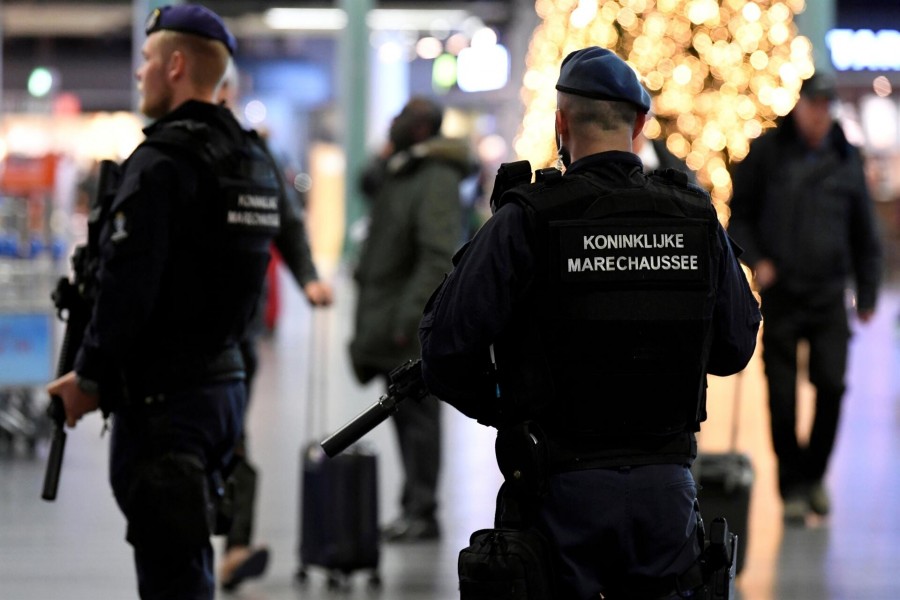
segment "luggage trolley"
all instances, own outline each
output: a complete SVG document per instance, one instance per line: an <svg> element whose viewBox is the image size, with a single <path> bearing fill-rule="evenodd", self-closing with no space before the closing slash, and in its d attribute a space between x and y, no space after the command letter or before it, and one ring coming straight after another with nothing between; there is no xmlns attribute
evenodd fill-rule
<svg viewBox="0 0 900 600"><path fill-rule="evenodd" d="M35 451L38 440L48 432L49 422L44 413L48 397L42 388L53 378L55 360L56 322L51 293L58 275L58 264L49 257L39 256L35 258L0 258L0 448L14 449L22 445L31 453Z"/></svg>

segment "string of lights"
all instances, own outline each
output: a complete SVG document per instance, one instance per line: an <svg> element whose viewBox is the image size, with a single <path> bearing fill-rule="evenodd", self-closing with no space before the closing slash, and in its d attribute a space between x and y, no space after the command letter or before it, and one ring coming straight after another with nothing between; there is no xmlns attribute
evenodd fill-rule
<svg viewBox="0 0 900 600"><path fill-rule="evenodd" d="M570 52L592 44L614 50L633 67L653 97L654 108L644 132L648 138L665 138L667 147L697 173L700 183L709 189L723 220L727 220L727 201L732 191L728 165L746 156L750 141L775 124L775 119L788 113L796 102L802 80L811 76L814 70L810 40L798 34L793 15L805 10L805 0L536 0L535 7L542 22L535 31L528 50L521 94L526 110L523 125L514 145L517 155L541 166L556 163L553 113L556 108L555 82L561 60Z"/></svg>

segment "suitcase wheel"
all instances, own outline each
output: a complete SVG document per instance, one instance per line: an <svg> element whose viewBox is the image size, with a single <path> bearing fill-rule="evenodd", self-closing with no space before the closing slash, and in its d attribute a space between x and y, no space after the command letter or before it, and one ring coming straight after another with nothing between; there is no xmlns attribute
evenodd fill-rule
<svg viewBox="0 0 900 600"><path fill-rule="evenodd" d="M329 571L327 577L327 586L329 590L341 590L349 587L349 579L348 575L339 571Z"/></svg>
<svg viewBox="0 0 900 600"><path fill-rule="evenodd" d="M382 584L382 580L379 573L377 571L373 571L370 575L368 580L368 584L371 590L377 590L381 588Z"/></svg>
<svg viewBox="0 0 900 600"><path fill-rule="evenodd" d="M308 578L308 573L305 567L301 566L295 575L295 578L298 583L302 584L306 582Z"/></svg>

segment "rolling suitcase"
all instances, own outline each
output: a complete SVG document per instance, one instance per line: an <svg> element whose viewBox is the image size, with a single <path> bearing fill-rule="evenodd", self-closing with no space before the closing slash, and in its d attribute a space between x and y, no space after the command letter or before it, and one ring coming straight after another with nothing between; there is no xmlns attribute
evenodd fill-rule
<svg viewBox="0 0 900 600"><path fill-rule="evenodd" d="M319 439L312 439L301 449L300 470L299 566L296 576L298 581L306 582L310 567L322 568L327 574L328 587L334 589L345 587L354 571L369 570L369 584L376 588L381 582L378 570L380 555L380 534L378 522L377 456L363 444L356 444L334 458L328 458L320 446ZM323 359L328 355L317 345L324 345L327 335L322 331L331 315L314 315L312 332L313 350L310 360L310 388L307 411L307 423L325 423L324 412L327 401L321 374L326 371L312 362ZM318 407L320 413L317 420L313 411Z"/></svg>
<svg viewBox="0 0 900 600"><path fill-rule="evenodd" d="M310 565L327 570L329 588L342 587L354 571L370 570L369 583L374 586L381 584L378 569L380 554L380 534L378 526L377 487L377 456L358 445L333 458L328 458L317 442L312 442L303 450L301 479L300 560L298 579L305 581Z"/></svg>
<svg viewBox="0 0 900 600"><path fill-rule="evenodd" d="M730 451L718 453L700 452L692 468L693 474L698 486L698 497L701 514L706 523L711 523L715 517L725 517L730 531L738 535L738 551L736 559L736 574L740 573L743 565L749 538L748 521L751 492L754 479L754 472L750 456L737 450L738 416L742 375L737 374L734 398L734 408L730 440Z"/></svg>

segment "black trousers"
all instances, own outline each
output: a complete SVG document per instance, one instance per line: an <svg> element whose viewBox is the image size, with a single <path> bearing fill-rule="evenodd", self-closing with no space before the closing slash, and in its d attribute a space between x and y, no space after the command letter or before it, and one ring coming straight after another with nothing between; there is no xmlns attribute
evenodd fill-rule
<svg viewBox="0 0 900 600"><path fill-rule="evenodd" d="M150 519L165 524L174 522L165 518L166 513L180 508L140 504L135 509L135 491L141 469L156 458L169 453L177 453L194 457L210 471L228 463L241 431L246 400L244 381L234 380L203 385L168 394L164 402L146 406L139 405L119 410L114 414L110 453L110 480L117 503L129 521ZM213 549L208 537L188 543L179 541L181 532L162 527L153 540L142 537L132 540L140 598L144 600L212 600L215 594L213 567ZM202 512L195 518L206 520L206 515ZM168 497L177 497L174 490Z"/></svg>
<svg viewBox="0 0 900 600"><path fill-rule="evenodd" d="M551 475L548 494L540 500L536 524L557 550L558 597L575 600L597 599L602 592L612 597L668 599L677 597L671 594L641 594L635 590L654 589L672 589L674 578L686 572L697 560L701 552L697 538L696 485L688 466L663 464L614 469L588 469Z"/></svg>
<svg viewBox="0 0 900 600"><path fill-rule="evenodd" d="M404 470L404 481L400 499L403 515L408 517L429 519L434 517L437 506L437 490L441 458L441 434L439 401L434 396L427 396L420 401L405 401L392 418L395 428Z"/></svg>
<svg viewBox="0 0 900 600"><path fill-rule="evenodd" d="M776 287L765 292L762 297L763 327L763 356L768 386L773 447L778 460L779 490L783 497L799 494L824 476L835 443L845 385L845 376L850 334L846 309L843 296L828 298L815 297L808 300L791 295ZM816 391L814 418L808 441L804 446L799 443L797 433L797 346L802 339L809 343L809 378Z"/></svg>

